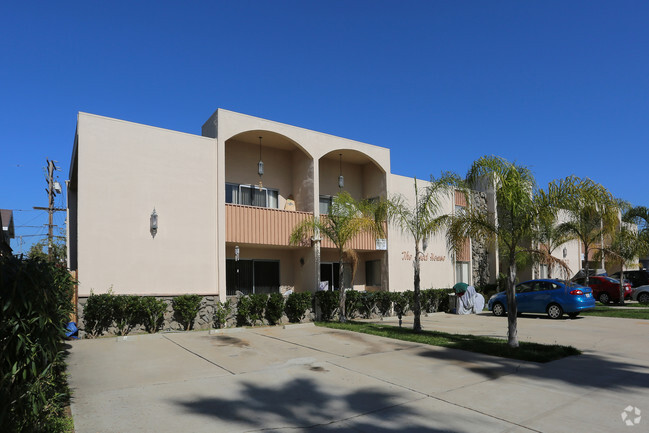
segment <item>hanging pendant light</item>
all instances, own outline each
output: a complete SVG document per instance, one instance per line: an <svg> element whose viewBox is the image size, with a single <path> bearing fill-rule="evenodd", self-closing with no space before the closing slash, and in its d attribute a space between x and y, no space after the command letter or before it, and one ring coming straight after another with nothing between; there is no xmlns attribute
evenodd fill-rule
<svg viewBox="0 0 649 433"><path fill-rule="evenodd" d="M262 160L262 138L260 135L259 140L259 157L258 168L259 182L259 186L260 190L263 187L262 182L262 177L264 173L264 164Z"/></svg>
<svg viewBox="0 0 649 433"><path fill-rule="evenodd" d="M340 190L341 189L344 187L344 178L342 174L342 153L339 154L340 160L340 172L338 180L338 184Z"/></svg>

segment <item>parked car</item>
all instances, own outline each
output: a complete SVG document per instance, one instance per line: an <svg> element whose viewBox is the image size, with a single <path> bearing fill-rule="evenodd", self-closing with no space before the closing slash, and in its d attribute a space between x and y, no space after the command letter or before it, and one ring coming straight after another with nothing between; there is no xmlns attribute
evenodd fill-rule
<svg viewBox="0 0 649 433"><path fill-rule="evenodd" d="M649 285L644 285L633 289L632 294L632 299L637 301L642 304L649 304Z"/></svg>
<svg viewBox="0 0 649 433"><path fill-rule="evenodd" d="M625 271L624 276L625 280L628 280L633 288L645 285L649 285L649 271L642 269L644 270L639 270ZM619 280L620 276L620 271L615 273L610 276Z"/></svg>
<svg viewBox="0 0 649 433"><path fill-rule="evenodd" d="M620 302L620 283L619 279L615 279L607 276L591 276L589 279L588 286L593 290L593 296L603 304L607 304L612 301L615 302ZM632 294L632 289L630 283L624 283L624 299L630 299ZM585 278L575 278L571 281L581 285L585 285Z"/></svg>
<svg viewBox="0 0 649 433"><path fill-rule="evenodd" d="M552 279L538 279L524 282L516 285L516 295L517 309L519 313L546 313L551 319L560 319L566 312L571 319L577 317L580 312L594 308L596 301L592 294L592 289L567 281ZM504 316L507 311L507 299L506 292L502 291L492 296L488 302L488 308L496 316Z"/></svg>

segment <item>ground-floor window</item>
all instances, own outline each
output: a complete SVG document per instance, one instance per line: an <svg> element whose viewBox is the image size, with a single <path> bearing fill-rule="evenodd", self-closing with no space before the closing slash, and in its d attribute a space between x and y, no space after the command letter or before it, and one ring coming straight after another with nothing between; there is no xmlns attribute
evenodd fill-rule
<svg viewBox="0 0 649 433"><path fill-rule="evenodd" d="M548 265L546 264L540 264L539 267L539 278L546 279L544 278L548 278Z"/></svg>
<svg viewBox="0 0 649 433"><path fill-rule="evenodd" d="M456 261L456 282L463 282L467 284L471 284L470 281L469 268L470 270L470 263L466 262Z"/></svg>
<svg viewBox="0 0 649 433"><path fill-rule="evenodd" d="M340 288L339 281L339 273L340 267L338 262L333 263L320 263L320 282L327 282L327 288L330 289L337 290ZM345 288L350 288L352 284L351 277L351 270L349 264L344 264L343 275L344 278Z"/></svg>
<svg viewBox="0 0 649 433"><path fill-rule="evenodd" d="M371 261L366 261L365 265L366 275L366 286L372 286L381 287L381 260L369 260Z"/></svg>
<svg viewBox="0 0 649 433"><path fill-rule="evenodd" d="M279 261L271 260L239 260L238 262L233 259L226 259L226 292L228 296L236 295L237 290L245 294L262 293L274 293L279 292L280 281L279 272Z"/></svg>

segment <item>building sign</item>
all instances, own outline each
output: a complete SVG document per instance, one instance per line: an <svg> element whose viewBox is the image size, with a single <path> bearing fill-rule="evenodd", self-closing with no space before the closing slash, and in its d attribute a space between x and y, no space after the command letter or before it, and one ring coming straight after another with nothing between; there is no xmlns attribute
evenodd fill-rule
<svg viewBox="0 0 649 433"><path fill-rule="evenodd" d="M439 262L447 260L445 256L440 256L436 255L433 253L424 253L420 252L420 261L437 261ZM402 251L402 260L405 261L413 261L413 254L407 251Z"/></svg>
<svg viewBox="0 0 649 433"><path fill-rule="evenodd" d="M387 239L381 238L377 238L375 244L375 249L378 250L387 250Z"/></svg>

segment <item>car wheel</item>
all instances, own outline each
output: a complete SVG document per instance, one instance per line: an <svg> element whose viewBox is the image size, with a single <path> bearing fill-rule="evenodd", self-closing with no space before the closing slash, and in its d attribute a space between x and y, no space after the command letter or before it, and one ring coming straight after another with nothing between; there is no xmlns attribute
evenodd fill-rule
<svg viewBox="0 0 649 433"><path fill-rule="evenodd" d="M504 316L505 314L505 309L503 305L499 302L498 302L493 305L492 311L495 316Z"/></svg>
<svg viewBox="0 0 649 433"><path fill-rule="evenodd" d="M649 293L645 292L644 292L640 294L639 294L637 298L638 302L642 304L646 304L649 303Z"/></svg>
<svg viewBox="0 0 649 433"><path fill-rule="evenodd" d="M563 310L560 305L556 304L552 304L548 306L547 311L548 316L552 319L560 319L563 315Z"/></svg>
<svg viewBox="0 0 649 433"><path fill-rule="evenodd" d="M571 319L575 319L579 314L579 312L571 312L573 313L568 313L569 318Z"/></svg>
<svg viewBox="0 0 649 433"><path fill-rule="evenodd" d="M608 304L610 300L610 296L605 292L600 294L599 299L600 303L604 304Z"/></svg>

